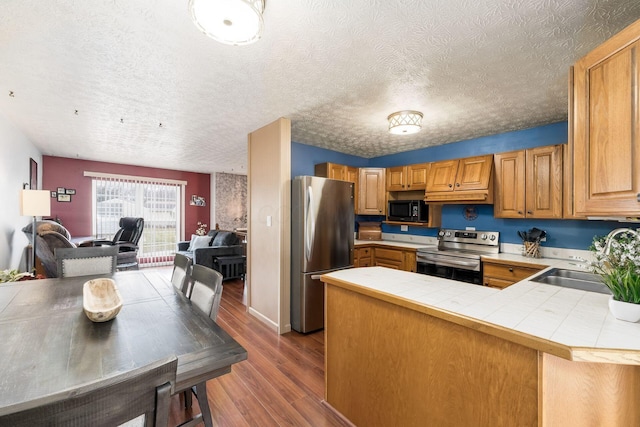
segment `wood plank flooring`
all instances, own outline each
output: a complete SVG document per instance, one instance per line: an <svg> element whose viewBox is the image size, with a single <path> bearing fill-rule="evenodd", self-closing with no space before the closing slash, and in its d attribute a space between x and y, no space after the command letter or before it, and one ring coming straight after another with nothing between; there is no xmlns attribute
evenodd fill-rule
<svg viewBox="0 0 640 427"><path fill-rule="evenodd" d="M322 331L305 335L294 332L278 335L247 313L242 301L243 282L237 279L225 282L217 323L248 350L248 360L233 365L231 373L207 382L207 392L214 426L350 426L323 404L324 392L324 335ZM189 418L191 413L183 408L182 396L173 396L170 417L170 425L174 426ZM193 411L200 412L195 398Z"/></svg>

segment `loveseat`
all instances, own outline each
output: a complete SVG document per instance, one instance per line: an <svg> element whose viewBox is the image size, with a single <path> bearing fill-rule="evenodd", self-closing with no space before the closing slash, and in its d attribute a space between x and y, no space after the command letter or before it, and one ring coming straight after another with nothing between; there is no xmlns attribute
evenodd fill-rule
<svg viewBox="0 0 640 427"><path fill-rule="evenodd" d="M205 236L199 236L193 235L191 241L183 241L178 243L176 252L190 258L194 264L202 265L217 270L219 269L216 257L237 256L243 256L243 248L240 238L232 231L212 230Z"/></svg>

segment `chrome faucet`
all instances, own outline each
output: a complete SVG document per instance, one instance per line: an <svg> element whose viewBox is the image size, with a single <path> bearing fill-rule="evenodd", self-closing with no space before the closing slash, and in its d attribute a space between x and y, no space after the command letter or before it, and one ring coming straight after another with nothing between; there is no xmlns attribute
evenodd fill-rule
<svg viewBox="0 0 640 427"><path fill-rule="evenodd" d="M605 239L605 243L601 252L603 255L608 256L610 252L613 239L616 235L623 233L629 233L634 235L640 239L640 233L636 230L628 228L619 228L613 230L609 233Z"/></svg>

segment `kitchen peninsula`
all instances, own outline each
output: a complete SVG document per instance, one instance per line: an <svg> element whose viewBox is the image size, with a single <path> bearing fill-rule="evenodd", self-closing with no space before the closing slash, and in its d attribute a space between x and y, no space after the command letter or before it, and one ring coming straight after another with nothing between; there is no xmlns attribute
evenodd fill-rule
<svg viewBox="0 0 640 427"><path fill-rule="evenodd" d="M552 286L525 280L502 290L378 267L341 270L321 277L326 285L326 402L356 425L521 426L585 425L614 426L640 425L640 408L636 405L640 392L640 325L616 320L608 312L606 295Z"/></svg>

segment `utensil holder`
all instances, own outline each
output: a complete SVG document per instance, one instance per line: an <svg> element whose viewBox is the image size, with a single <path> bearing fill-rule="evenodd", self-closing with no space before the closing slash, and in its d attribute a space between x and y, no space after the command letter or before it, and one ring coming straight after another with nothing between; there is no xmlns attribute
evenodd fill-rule
<svg viewBox="0 0 640 427"><path fill-rule="evenodd" d="M525 241L524 244L524 250L523 255L526 257L536 258L540 258L540 251L539 249L540 245L539 241L531 242Z"/></svg>

